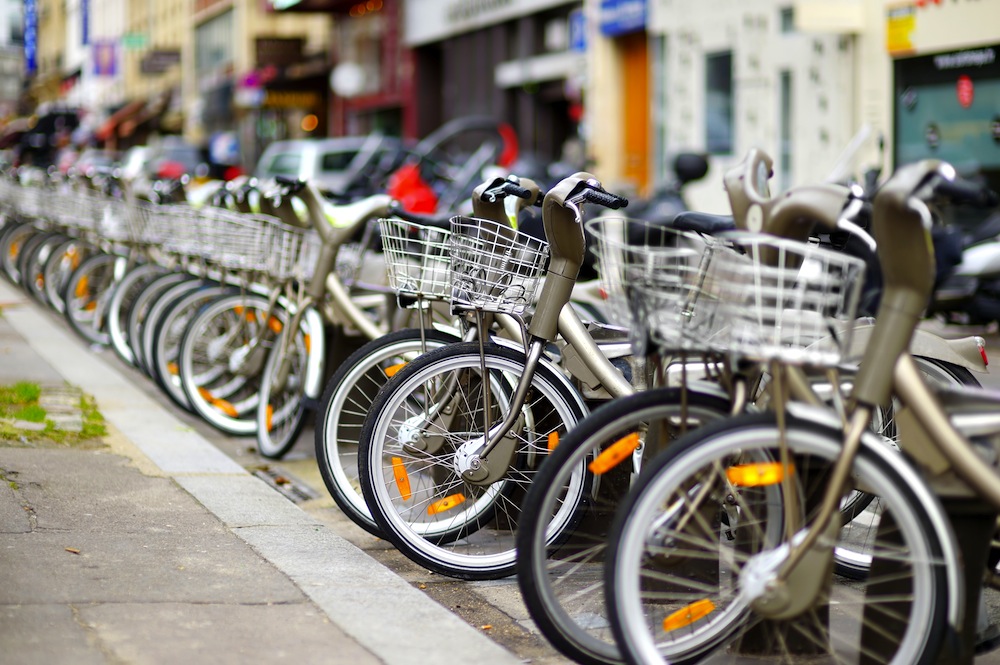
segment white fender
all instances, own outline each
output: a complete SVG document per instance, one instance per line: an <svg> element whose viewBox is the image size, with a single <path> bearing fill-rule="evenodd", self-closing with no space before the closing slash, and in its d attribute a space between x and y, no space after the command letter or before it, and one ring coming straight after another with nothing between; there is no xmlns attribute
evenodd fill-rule
<svg viewBox="0 0 1000 665"><path fill-rule="evenodd" d="M910 353L915 356L920 356L943 361L962 367L974 372L984 373L988 371L981 351L985 346L985 340L977 335L954 339L946 338L918 327L914 332L909 349ZM864 324L856 327L853 332L851 347L847 357L860 359L869 343L875 325Z"/></svg>

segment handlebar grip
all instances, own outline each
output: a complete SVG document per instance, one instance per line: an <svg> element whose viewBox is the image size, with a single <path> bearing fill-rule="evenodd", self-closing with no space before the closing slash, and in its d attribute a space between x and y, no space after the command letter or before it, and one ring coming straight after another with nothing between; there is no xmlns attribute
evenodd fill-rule
<svg viewBox="0 0 1000 665"><path fill-rule="evenodd" d="M988 208L996 206L1000 200L997 193L985 186L962 180L942 180L934 188L935 193L948 197L955 203L966 203L977 207Z"/></svg>
<svg viewBox="0 0 1000 665"><path fill-rule="evenodd" d="M502 191L507 194L515 196L522 199L528 199L531 195L531 191L513 182L507 181L501 187Z"/></svg>
<svg viewBox="0 0 1000 665"><path fill-rule="evenodd" d="M592 189L587 189L584 193L584 197L587 201L615 210L625 207L629 204L627 199L608 192Z"/></svg>

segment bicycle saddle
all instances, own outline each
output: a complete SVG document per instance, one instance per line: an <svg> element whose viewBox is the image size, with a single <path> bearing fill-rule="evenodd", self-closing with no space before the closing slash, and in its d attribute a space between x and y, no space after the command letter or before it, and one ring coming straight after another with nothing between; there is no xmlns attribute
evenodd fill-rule
<svg viewBox="0 0 1000 665"><path fill-rule="evenodd" d="M671 224L674 229L691 231L707 235L713 235L737 229L733 215L721 215L692 211L684 211L675 216Z"/></svg>

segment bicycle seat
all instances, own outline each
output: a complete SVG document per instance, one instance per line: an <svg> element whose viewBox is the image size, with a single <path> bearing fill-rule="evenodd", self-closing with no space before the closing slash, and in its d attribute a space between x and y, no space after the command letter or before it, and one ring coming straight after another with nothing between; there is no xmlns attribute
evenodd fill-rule
<svg viewBox="0 0 1000 665"><path fill-rule="evenodd" d="M686 211L678 214L674 218L671 225L675 229L691 231L707 235L713 235L737 229L732 215L721 215L692 211Z"/></svg>
<svg viewBox="0 0 1000 665"><path fill-rule="evenodd" d="M393 203L388 212L390 216L399 218L408 222L445 230L449 230L451 215L434 215L410 212L405 210L397 203Z"/></svg>
<svg viewBox="0 0 1000 665"><path fill-rule="evenodd" d="M348 204L323 204L327 220L334 228L349 228L354 227L376 216L383 216L387 213L392 200L386 195L373 195Z"/></svg>

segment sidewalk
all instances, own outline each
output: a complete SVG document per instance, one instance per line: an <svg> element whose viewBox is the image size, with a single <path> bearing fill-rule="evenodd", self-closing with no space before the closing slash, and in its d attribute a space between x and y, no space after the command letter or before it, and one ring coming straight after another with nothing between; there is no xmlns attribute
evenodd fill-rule
<svg viewBox="0 0 1000 665"><path fill-rule="evenodd" d="M149 398L111 364L92 352L65 327L6 281L0 284L0 386L27 380L51 389L74 385L95 398L110 432L103 442L77 446L33 443L30 430L21 441L0 441L0 649L4 662L19 663L352 663L515 663L519 660L253 476Z"/></svg>

